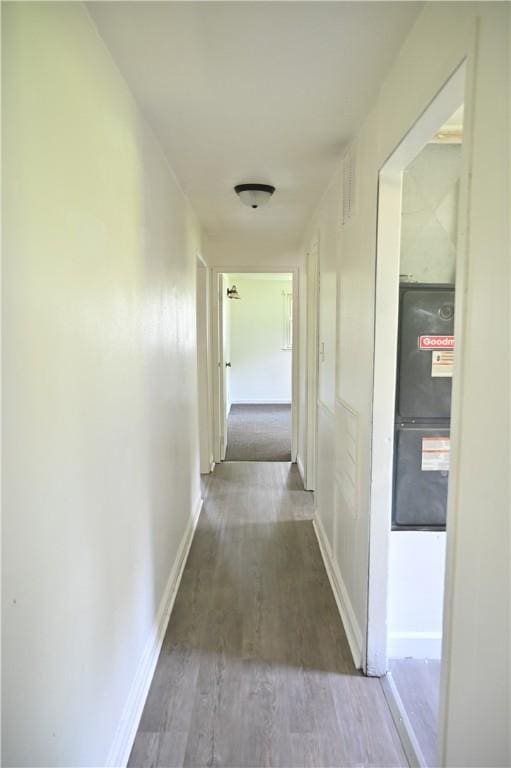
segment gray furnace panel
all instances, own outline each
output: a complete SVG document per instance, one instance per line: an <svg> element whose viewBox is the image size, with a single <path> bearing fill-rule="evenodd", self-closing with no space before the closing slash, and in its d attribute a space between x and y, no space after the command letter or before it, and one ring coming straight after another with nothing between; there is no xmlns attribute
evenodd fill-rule
<svg viewBox="0 0 511 768"><path fill-rule="evenodd" d="M431 335L454 335L454 290L433 287L429 288L411 286L401 288L397 407L396 419L409 419L450 418L451 378L432 376L432 350L419 350L419 337Z"/></svg>
<svg viewBox="0 0 511 768"><path fill-rule="evenodd" d="M394 530L400 527L411 528L444 528L446 521L446 508L448 484L448 471L424 469L423 448L428 445L427 439L449 437L448 424L442 427L402 425L396 426L395 445L395 475L393 522Z"/></svg>

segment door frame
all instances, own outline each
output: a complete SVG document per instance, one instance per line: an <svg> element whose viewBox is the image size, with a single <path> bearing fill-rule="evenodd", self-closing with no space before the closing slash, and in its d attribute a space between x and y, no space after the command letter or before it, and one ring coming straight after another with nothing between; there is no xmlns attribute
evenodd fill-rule
<svg viewBox="0 0 511 768"><path fill-rule="evenodd" d="M213 340L211 362L211 376L215 385L213 389L214 443L214 462L223 461L221 445L220 422L221 395L218 372L219 367L224 365L222 342L221 322L219 315L223 299L219 294L218 287L220 275L235 273L266 274L292 274L293 312L292 363L292 385L291 408L292 425L291 456L292 463L296 463L298 450L299 408L299 299L299 269L296 265L290 266L283 265L278 267L244 266L229 265L212 267L213 293L211 305L212 315L211 319L213 332Z"/></svg>
<svg viewBox="0 0 511 768"><path fill-rule="evenodd" d="M306 396L307 412L305 430L306 428L306 460L303 480L305 489L311 491L316 491L317 457L318 420L318 390L319 368L319 303L320 281L320 247L319 232L313 239L309 249L306 254L306 270L307 286L306 299L307 303L306 322Z"/></svg>
<svg viewBox="0 0 511 768"><path fill-rule="evenodd" d="M226 447L226 440L225 385L225 378L223 332L223 297L224 273L212 269L212 291L211 312L212 340L211 371L211 379L213 383L213 458L215 463L223 461L225 457Z"/></svg>
<svg viewBox="0 0 511 768"><path fill-rule="evenodd" d="M388 671L387 642L387 615L390 537L393 484L394 420L398 323L402 175L405 168L417 155L443 123L452 115L461 104L465 104L465 122L467 118L467 79L466 65L464 60L435 97L380 169L379 176L374 341L373 397L370 504L369 575L366 668L367 675L384 676ZM456 342L455 379L462 368L464 275L463 234L467 219L466 204L468 194L467 143L464 135L463 145L458 224L458 252L456 262L455 328ZM451 473L448 498L448 515L454 504L453 499L452 477L458 451L457 415L460 400L459 383L453 387L451 429ZM449 545L450 535L447 531L446 594L448 585L447 577L452 549ZM449 606L445 600L444 621L444 637Z"/></svg>
<svg viewBox="0 0 511 768"><path fill-rule="evenodd" d="M196 257L196 321L197 343L197 375L198 409L199 451L200 473L205 474L212 471L214 464L213 458L212 427L212 401L210 367L211 347L210 304L210 275L208 267L201 254L197 250Z"/></svg>

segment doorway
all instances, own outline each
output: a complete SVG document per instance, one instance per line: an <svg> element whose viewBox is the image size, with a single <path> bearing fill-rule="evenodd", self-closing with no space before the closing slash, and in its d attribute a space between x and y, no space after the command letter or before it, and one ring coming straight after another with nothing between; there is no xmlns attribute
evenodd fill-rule
<svg viewBox="0 0 511 768"><path fill-rule="evenodd" d="M311 491L316 491L317 447L318 413L319 342L319 308L320 300L319 293L320 289L319 272L319 231L315 236L306 257L307 290L306 325L307 329L306 348L306 408L307 416L305 428L306 436L306 465L301 470L305 488Z"/></svg>
<svg viewBox="0 0 511 768"><path fill-rule="evenodd" d="M291 462L296 460L296 348L297 326L295 319L296 312L297 276L295 270L264 271L248 270L216 271L217 289L215 315L217 328L216 339L217 366L216 371L218 397L215 404L217 430L215 442L217 456L226 461L276 461Z"/></svg>
<svg viewBox="0 0 511 768"><path fill-rule="evenodd" d="M456 435L451 429L451 388L456 375L455 346L459 339L460 323L454 319L460 312L460 294L456 288L458 215L462 157L464 70L461 66L380 170L373 413L372 483L367 665L368 674L383 676L385 690L412 765L437 766L438 720L440 690L446 553L446 532L451 446L455 447Z"/></svg>
<svg viewBox="0 0 511 768"><path fill-rule="evenodd" d="M210 368L210 302L209 271L205 262L201 255L197 252L196 263L196 322L197 344L197 379L198 401L198 426L200 473L205 475L211 472L214 467L211 422L211 404L212 396L209 372Z"/></svg>

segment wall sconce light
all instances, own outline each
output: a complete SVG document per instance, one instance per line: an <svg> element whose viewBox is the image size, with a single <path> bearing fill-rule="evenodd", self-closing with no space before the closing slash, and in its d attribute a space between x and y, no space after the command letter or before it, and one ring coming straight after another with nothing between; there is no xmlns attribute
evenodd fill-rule
<svg viewBox="0 0 511 768"><path fill-rule="evenodd" d="M267 203L275 191L275 187L270 185L254 183L249 183L245 184L240 184L234 187L236 193L244 204L254 209L255 209Z"/></svg>
<svg viewBox="0 0 511 768"><path fill-rule="evenodd" d="M233 285L232 288L227 288L227 298L232 299L239 299L241 298L238 293L236 285Z"/></svg>

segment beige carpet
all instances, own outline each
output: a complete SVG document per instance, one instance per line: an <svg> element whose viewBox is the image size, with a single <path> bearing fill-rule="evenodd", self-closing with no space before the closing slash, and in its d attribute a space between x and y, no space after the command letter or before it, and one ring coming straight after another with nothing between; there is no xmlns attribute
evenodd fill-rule
<svg viewBox="0 0 511 768"><path fill-rule="evenodd" d="M291 405L233 405L229 414L226 459L228 461L291 461Z"/></svg>

